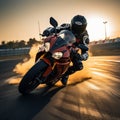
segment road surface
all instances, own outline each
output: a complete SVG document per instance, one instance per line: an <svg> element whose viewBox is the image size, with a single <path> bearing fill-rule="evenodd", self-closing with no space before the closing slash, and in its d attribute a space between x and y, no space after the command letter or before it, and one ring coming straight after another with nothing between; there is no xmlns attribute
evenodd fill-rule
<svg viewBox="0 0 120 120"><path fill-rule="evenodd" d="M76 73L69 78L68 86L64 87L59 83L55 86L51 88L44 86L38 87L34 92L27 96L21 96L17 89L20 78L19 74L14 73L13 70L16 64L22 61L18 59L14 60L10 60L0 61L0 82L1 80L0 87L0 120L120 120L120 64L120 56L116 56L106 57L102 56L100 57L91 57L88 61L84 62L84 70Z"/></svg>

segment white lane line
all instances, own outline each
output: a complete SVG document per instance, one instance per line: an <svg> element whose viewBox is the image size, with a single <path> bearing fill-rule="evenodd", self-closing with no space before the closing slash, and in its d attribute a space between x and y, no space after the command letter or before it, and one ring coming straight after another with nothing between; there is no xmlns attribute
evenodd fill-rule
<svg viewBox="0 0 120 120"><path fill-rule="evenodd" d="M106 74L100 73L101 72L92 71L92 73L98 76L100 76L114 81L119 82L120 82L120 80L117 78L111 75L110 76Z"/></svg>
<svg viewBox="0 0 120 120"><path fill-rule="evenodd" d="M92 89L95 90L100 90L100 87L99 87L94 84L87 81L86 82L87 86Z"/></svg>
<svg viewBox="0 0 120 120"><path fill-rule="evenodd" d="M102 71L103 73L104 70L96 68L92 68L94 67L88 69L91 69L89 70L96 71Z"/></svg>
<svg viewBox="0 0 120 120"><path fill-rule="evenodd" d="M114 62L120 62L120 60L105 60L103 61Z"/></svg>

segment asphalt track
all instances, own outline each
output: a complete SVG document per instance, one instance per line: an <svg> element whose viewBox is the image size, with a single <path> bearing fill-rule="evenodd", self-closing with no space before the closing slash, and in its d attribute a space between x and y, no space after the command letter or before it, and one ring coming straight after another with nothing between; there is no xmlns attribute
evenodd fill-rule
<svg viewBox="0 0 120 120"><path fill-rule="evenodd" d="M59 83L55 86L51 88L44 86L38 87L34 92L27 96L23 96L19 93L17 88L19 82L15 82L14 80L16 80L21 77L17 74L13 72L15 65L21 61L21 59L11 60L1 60L0 63L0 120L120 120L120 56L116 56L106 57L103 56L99 57L92 57L86 62L84 62L85 66L83 70L74 74L74 75L70 77L69 81L68 86L64 87ZM12 81L14 82L9 82Z"/></svg>

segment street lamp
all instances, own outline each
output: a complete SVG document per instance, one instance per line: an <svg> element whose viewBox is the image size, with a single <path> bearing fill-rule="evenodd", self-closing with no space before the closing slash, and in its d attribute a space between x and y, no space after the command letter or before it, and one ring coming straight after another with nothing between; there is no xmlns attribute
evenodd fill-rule
<svg viewBox="0 0 120 120"><path fill-rule="evenodd" d="M105 27L105 41L107 38L107 34L106 27L107 21L102 22L104 23Z"/></svg>

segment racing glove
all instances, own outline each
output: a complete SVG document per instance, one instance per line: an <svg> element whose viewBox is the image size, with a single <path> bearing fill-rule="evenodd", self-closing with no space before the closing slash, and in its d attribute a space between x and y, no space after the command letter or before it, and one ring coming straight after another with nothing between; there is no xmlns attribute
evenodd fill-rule
<svg viewBox="0 0 120 120"><path fill-rule="evenodd" d="M86 61L87 60L89 56L87 52L82 54L81 55L82 60Z"/></svg>

